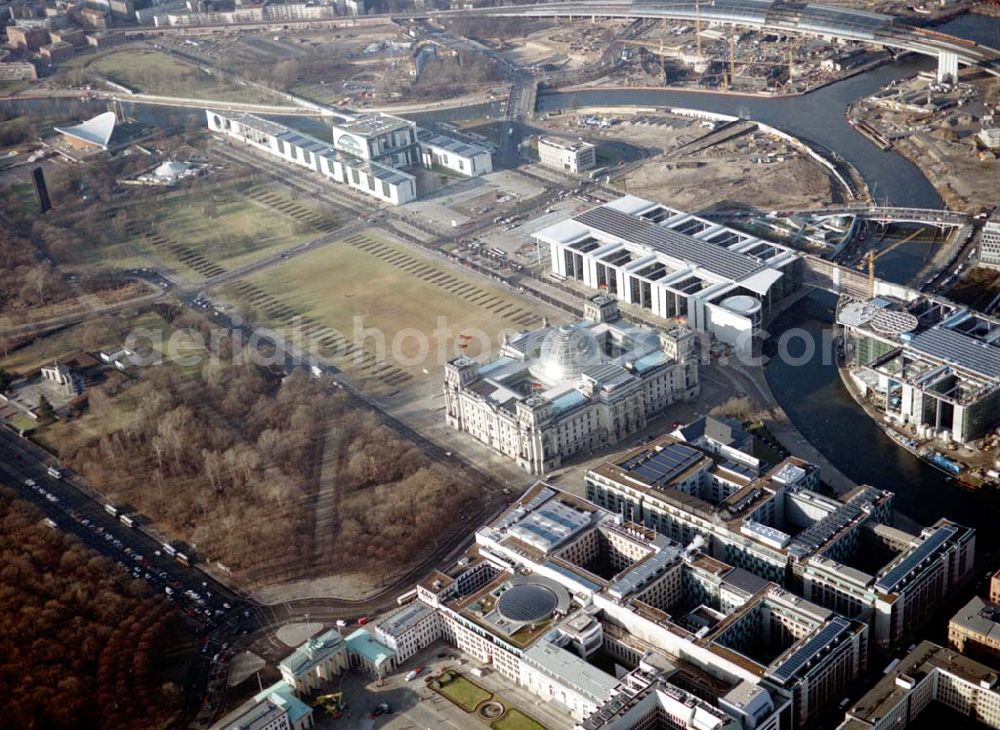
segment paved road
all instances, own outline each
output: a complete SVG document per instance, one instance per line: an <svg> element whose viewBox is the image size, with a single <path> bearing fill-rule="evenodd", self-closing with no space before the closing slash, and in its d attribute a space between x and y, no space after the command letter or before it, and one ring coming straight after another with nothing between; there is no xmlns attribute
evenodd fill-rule
<svg viewBox="0 0 1000 730"><path fill-rule="evenodd" d="M215 655L243 629L251 630L255 624L251 604L238 594L195 567L187 567L167 556L161 543L139 528L129 528L105 510L102 504L68 474L59 479L52 477L46 469L54 464L46 452L4 428L0 428L0 481L18 492L20 497L34 504L62 530L73 534L89 547L117 562L125 575L146 581L154 592L165 594L168 587L172 593L171 598L187 616L193 630L203 637L203 650L190 668L185 687L188 715L192 717L202 702Z"/></svg>

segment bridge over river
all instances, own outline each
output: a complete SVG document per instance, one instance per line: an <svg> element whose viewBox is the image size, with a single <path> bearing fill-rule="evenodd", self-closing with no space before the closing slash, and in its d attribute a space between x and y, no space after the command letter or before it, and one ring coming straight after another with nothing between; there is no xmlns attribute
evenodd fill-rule
<svg viewBox="0 0 1000 730"><path fill-rule="evenodd" d="M1000 51L968 40L912 25L894 16L856 9L782 0L585 0L581 2L544 2L536 4L452 11L480 15L515 17L643 19L662 19L721 24L765 30L871 43L884 47L931 56L938 59L938 80L957 80L959 65L975 66L995 76L1000 76ZM450 14L446 13L424 13L425 16Z"/></svg>

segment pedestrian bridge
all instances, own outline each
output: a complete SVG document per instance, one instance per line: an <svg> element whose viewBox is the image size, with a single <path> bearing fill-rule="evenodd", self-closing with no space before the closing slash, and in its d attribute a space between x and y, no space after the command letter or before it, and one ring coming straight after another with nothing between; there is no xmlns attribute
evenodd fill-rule
<svg viewBox="0 0 1000 730"><path fill-rule="evenodd" d="M543 2L538 4L464 10L453 13L517 17L581 17L627 19L665 19L689 22L720 23L757 29L866 42L889 48L929 55L938 59L938 81L956 80L959 65L978 67L995 76L1000 76L1000 51L936 31L913 26L894 16L850 8L783 0L585 0L581 2ZM430 12L426 15L447 15L451 13Z"/></svg>
<svg viewBox="0 0 1000 730"><path fill-rule="evenodd" d="M775 212L777 217L805 216L815 218L828 218L842 216L852 216L856 219L888 224L893 223L918 223L941 228L956 228L967 224L972 220L968 214L938 209L930 209L899 207L887 207L856 205L832 206L822 208Z"/></svg>

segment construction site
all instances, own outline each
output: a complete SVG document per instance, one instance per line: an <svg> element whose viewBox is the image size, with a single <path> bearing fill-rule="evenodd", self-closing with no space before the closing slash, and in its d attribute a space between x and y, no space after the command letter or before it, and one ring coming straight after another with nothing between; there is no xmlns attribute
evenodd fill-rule
<svg viewBox="0 0 1000 730"><path fill-rule="evenodd" d="M996 206L996 182L1000 174L1000 144L991 145L988 130L997 126L995 120L1000 104L1000 81L978 72L962 73L957 84L939 84L932 74L920 74L885 87L849 107L848 116L854 127L882 149L893 149L918 165L950 208L962 210L979 210Z"/></svg>
<svg viewBox="0 0 1000 730"><path fill-rule="evenodd" d="M694 25L653 21L649 30L639 38L616 41L620 47L620 63L612 75L616 82L629 86L663 86L733 91L737 93L793 94L802 93L872 67L890 58L887 52L858 42L835 46L821 39L782 35L777 33L717 27L698 28Z"/></svg>

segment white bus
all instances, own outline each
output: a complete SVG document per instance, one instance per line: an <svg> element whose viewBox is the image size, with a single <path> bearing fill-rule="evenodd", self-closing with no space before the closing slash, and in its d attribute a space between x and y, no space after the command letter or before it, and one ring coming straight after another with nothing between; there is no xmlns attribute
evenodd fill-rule
<svg viewBox="0 0 1000 730"><path fill-rule="evenodd" d="M118 516L119 509L112 504L106 503L104 506L105 511L109 514L113 516Z"/></svg>
<svg viewBox="0 0 1000 730"><path fill-rule="evenodd" d="M120 522L128 527L133 528L135 527L135 520L131 517L127 515L121 515L119 518Z"/></svg>
<svg viewBox="0 0 1000 730"><path fill-rule="evenodd" d="M176 556L177 552L176 548L169 544L165 543L162 546L163 550L167 555L172 557Z"/></svg>
<svg viewBox="0 0 1000 730"><path fill-rule="evenodd" d="M43 522L47 526L54 529L57 528L57 523L53 520L49 518L45 518Z"/></svg>
<svg viewBox="0 0 1000 730"><path fill-rule="evenodd" d="M62 473L57 467L51 466L46 470L49 476L55 479L62 479Z"/></svg>
<svg viewBox="0 0 1000 730"><path fill-rule="evenodd" d="M180 552L176 552L174 556L175 560L183 565L190 567L191 563L189 558L184 554Z"/></svg>
<svg viewBox="0 0 1000 730"><path fill-rule="evenodd" d="M397 605L401 606L411 602L416 599L417 595L417 591L415 588L400 595L397 599Z"/></svg>

